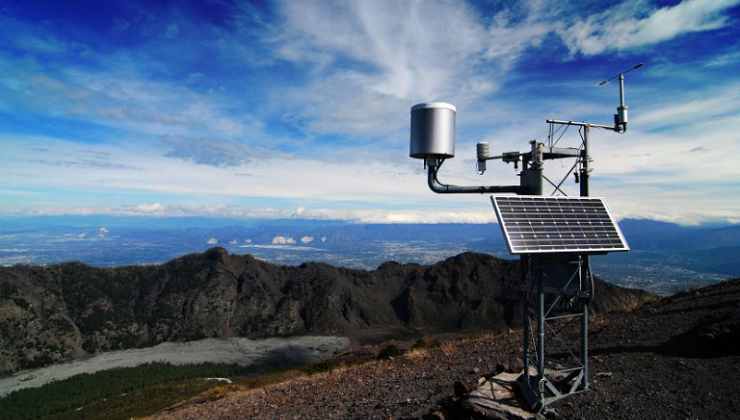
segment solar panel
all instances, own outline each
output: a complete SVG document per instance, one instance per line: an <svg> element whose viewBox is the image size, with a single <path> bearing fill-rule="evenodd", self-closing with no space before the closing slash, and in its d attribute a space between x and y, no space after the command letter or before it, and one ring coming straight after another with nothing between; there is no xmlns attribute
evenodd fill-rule
<svg viewBox="0 0 740 420"><path fill-rule="evenodd" d="M612 216L603 198L581 197L510 196L493 196L491 200L511 253L516 254L551 253L598 253L630 250L621 231Z"/></svg>

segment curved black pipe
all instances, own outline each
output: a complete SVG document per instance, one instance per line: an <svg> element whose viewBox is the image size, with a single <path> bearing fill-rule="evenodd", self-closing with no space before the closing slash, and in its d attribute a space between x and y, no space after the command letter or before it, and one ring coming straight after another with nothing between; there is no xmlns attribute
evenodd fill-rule
<svg viewBox="0 0 740 420"><path fill-rule="evenodd" d="M428 183L429 187L433 192L443 194L452 194L475 193L483 194L488 193L512 193L519 194L523 193L523 188L519 186L460 186L444 184L440 183L437 177L437 172L442 163L435 165L429 165L428 170Z"/></svg>

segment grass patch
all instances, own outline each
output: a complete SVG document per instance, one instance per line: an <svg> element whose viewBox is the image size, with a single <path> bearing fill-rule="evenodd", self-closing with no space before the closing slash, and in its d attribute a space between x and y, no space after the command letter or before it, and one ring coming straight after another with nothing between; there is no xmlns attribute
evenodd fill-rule
<svg viewBox="0 0 740 420"><path fill-rule="evenodd" d="M442 353L447 357L448 357L455 353L457 349L458 345L457 343L449 340L442 342L440 346ZM458 340L459 343L462 340Z"/></svg>
<svg viewBox="0 0 740 420"><path fill-rule="evenodd" d="M310 376L315 374L332 372L334 370L339 367L339 363L337 361L330 359L325 360L321 361L308 365L301 369L302 372Z"/></svg>
<svg viewBox="0 0 740 420"><path fill-rule="evenodd" d="M108 419L115 420L151 414L182 400L196 395L220 384L215 381L203 381L204 377L225 377L244 376L254 373L254 368L235 365L223 365L207 363L196 365L175 366L164 363L150 363L135 367L114 369L88 374L83 374L36 388L25 389L13 392L0 400L0 417L4 419Z"/></svg>
<svg viewBox="0 0 740 420"><path fill-rule="evenodd" d="M441 345L440 339L435 339L431 341L427 341L424 337L418 339L413 345L411 349L414 350L439 348Z"/></svg>
<svg viewBox="0 0 740 420"><path fill-rule="evenodd" d="M414 348L406 354L406 357L415 362L425 358L428 356L429 350L426 348Z"/></svg>

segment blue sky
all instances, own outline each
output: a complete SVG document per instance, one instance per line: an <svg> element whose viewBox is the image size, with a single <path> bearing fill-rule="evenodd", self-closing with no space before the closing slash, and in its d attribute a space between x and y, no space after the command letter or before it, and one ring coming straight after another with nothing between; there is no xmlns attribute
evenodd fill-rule
<svg viewBox="0 0 740 420"><path fill-rule="evenodd" d="M646 66L627 75L628 132L621 135L605 131L592 132L592 195L606 197L617 217L638 217L686 223L740 222L740 0L628 1L619 3L596 1L310 1L234 2L214 0L163 2L40 1L4 2L0 11L0 214L206 215L236 217L298 217L376 222L489 222L495 219L486 196L438 196L427 189L421 161L408 158L409 107L418 102L445 101L458 106L456 158L445 163L443 181L465 184L517 184L514 168L493 162L484 176L474 174L475 142L487 140L495 152L525 150L530 139L547 140L547 117L609 124L617 104L617 84L596 84L641 61ZM557 180L567 173L569 162L548 162L548 176ZM576 146L578 132L571 128L562 139L563 145Z"/></svg>

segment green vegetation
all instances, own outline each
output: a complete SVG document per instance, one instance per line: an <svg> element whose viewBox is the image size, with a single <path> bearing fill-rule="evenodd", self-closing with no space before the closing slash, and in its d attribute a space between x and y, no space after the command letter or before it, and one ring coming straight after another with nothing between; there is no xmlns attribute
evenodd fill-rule
<svg viewBox="0 0 740 420"><path fill-rule="evenodd" d="M326 360L320 361L306 366L301 369L302 372L310 376L319 373L327 373L332 371L341 365L337 361L330 359Z"/></svg>
<svg viewBox="0 0 740 420"><path fill-rule="evenodd" d="M16 419L127 419L131 417L151 414L182 400L187 399L220 384L216 381L203 381L204 377L225 377L244 376L254 373L254 368L235 365L220 365L208 363L196 365L176 366L164 363L151 363L136 367L115 369L89 374L78 375L65 380L51 383L42 387L16 391L0 400L0 418L5 420Z"/></svg>

